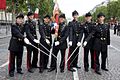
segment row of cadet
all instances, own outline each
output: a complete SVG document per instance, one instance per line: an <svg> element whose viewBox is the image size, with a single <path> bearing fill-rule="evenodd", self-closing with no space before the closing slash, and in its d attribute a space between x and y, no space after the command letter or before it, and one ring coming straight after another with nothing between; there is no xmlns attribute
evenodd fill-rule
<svg viewBox="0 0 120 80"><path fill-rule="evenodd" d="M90 50L91 58L91 69L94 69L97 74L101 75L101 69L105 71L109 71L108 70L106 67L107 57L107 53L108 45L110 45L110 36L109 25L108 25L104 23L105 17L106 16L102 13L100 13L97 15L98 21L97 23L92 22L92 16L90 12L86 13L85 18L85 22L81 24L78 20L79 15L77 11L76 10L72 12L72 14L73 20L71 21L67 24L65 14L61 14L60 13L58 21L59 20L58 24L54 25L57 27L51 27L51 19L49 15L44 16L43 20L43 24L39 24L38 28L39 30L40 39L38 39L36 32L36 24L34 20L34 15L32 12L28 12L27 16L28 18L24 25L23 23L24 15L22 14L18 14L18 16L16 16L16 23L11 25L11 35L12 35L10 40L9 47L10 54L9 61L9 75L10 77L14 77L15 67L15 62L16 60L16 65L17 73L22 74L23 74L21 66L22 64L23 50L23 46L26 46L27 50L27 68L28 72L32 73L34 72L34 68L39 68L39 72L42 73L46 69L48 69L48 73L49 72L56 70L57 72L57 55L60 49L61 56L60 71L62 74L64 71L65 66L67 63L67 69L72 72L76 71L74 68L80 69L81 67L77 65L78 61L79 49L81 46L84 48L84 68L85 72L88 72L89 70L89 57L88 59L89 52ZM51 47L52 48L51 59L51 63L50 68L47 67L49 59L50 51ZM52 44L52 32L54 29L55 35L53 46L51 46ZM102 61L100 66L99 60L99 56L101 52L101 57ZM66 53L66 49L68 48L69 45L69 53ZM68 54L68 57L66 61L65 59L65 55ZM38 52L39 54L40 52L40 58L38 58ZM83 34L84 36L83 42L82 43ZM38 60L39 59L39 66L36 64L38 64ZM68 37L68 41L67 43L67 39ZM23 34L26 33L26 35ZM68 43L68 47L67 45Z"/></svg>

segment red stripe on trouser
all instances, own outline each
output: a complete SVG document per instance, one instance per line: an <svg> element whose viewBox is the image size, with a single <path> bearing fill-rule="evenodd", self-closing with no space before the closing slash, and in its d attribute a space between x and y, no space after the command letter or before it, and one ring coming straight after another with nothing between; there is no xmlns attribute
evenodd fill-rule
<svg viewBox="0 0 120 80"><path fill-rule="evenodd" d="M68 61L68 69L70 69L70 58ZM70 56L70 50L69 48L68 57L69 59Z"/></svg>
<svg viewBox="0 0 120 80"><path fill-rule="evenodd" d="M94 51L94 69L96 69L96 51Z"/></svg>
<svg viewBox="0 0 120 80"><path fill-rule="evenodd" d="M8 70L10 70L11 66L10 68L11 61L11 56L12 58L11 53L10 51L9 60Z"/></svg>
<svg viewBox="0 0 120 80"><path fill-rule="evenodd" d="M27 69L30 69L30 62L29 59L30 61L30 56L28 50L27 52Z"/></svg>

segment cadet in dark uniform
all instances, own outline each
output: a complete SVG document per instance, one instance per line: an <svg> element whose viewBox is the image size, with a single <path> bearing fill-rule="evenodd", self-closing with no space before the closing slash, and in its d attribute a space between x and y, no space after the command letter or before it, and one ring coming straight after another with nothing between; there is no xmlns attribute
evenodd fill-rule
<svg viewBox="0 0 120 80"><path fill-rule="evenodd" d="M9 64L9 76L12 77L14 76L15 65L15 61L16 59L17 73L22 74L23 74L21 67L22 63L23 49L24 42L28 44L29 44L29 40L28 39L24 37L24 30L23 21L24 17L23 14L19 14L16 18L16 23L11 26L11 35L12 35L9 46L10 53Z"/></svg>
<svg viewBox="0 0 120 80"><path fill-rule="evenodd" d="M92 37L84 48L84 68L87 73L89 69L88 70L89 66L89 62L88 64L89 61L88 58L89 52L90 50L91 58L91 68L94 69L94 55L93 44L94 38ZM82 28L83 28L82 34L83 32L84 34L84 38L83 43L85 40L92 31L94 26L94 25L91 20L92 18L92 17L91 13L86 13L85 18L85 23L84 23ZM79 42L81 43L82 36L80 40L79 38Z"/></svg>
<svg viewBox="0 0 120 80"><path fill-rule="evenodd" d="M32 12L28 12L27 16L28 18L28 19L25 24L25 27L26 37L29 39L30 43L37 47L38 47L39 40L37 40L36 29L36 24L33 20L34 16ZM27 47L27 68L29 72L33 73L34 72L32 68L37 68L38 56L38 50L35 48L29 45ZM32 51L33 53L33 59L32 56L31 57L32 53ZM32 60L30 59L32 58Z"/></svg>
<svg viewBox="0 0 120 80"><path fill-rule="evenodd" d="M90 37L91 39L94 34L94 39L95 37L94 42L94 43L93 47L95 56L95 72L100 75L101 75L100 69L99 56L101 52L102 65L101 63L101 69L105 71L108 71L108 69L106 69L106 65L107 53L107 46L110 45L110 35L109 26L104 23L105 15L102 13L100 13L97 15L98 19L98 24L95 26L93 31L88 37L84 43L84 47L90 39Z"/></svg>
<svg viewBox="0 0 120 80"><path fill-rule="evenodd" d="M67 40L66 40L69 34L69 29L65 22L66 16L65 18L65 14L61 14L59 17L59 23L58 34L57 32L58 36L55 38L54 42L53 49L52 53L57 57L57 55L60 49L61 53L61 59L60 68L60 72L64 72L64 68L65 60L64 61L65 57L65 53L67 46ZM51 61L51 65L49 70L48 71L50 72L56 69L57 67L57 59L53 56L52 55Z"/></svg>
<svg viewBox="0 0 120 80"><path fill-rule="evenodd" d="M42 73L44 71L44 69L47 69L47 64L48 64L49 56L48 56L50 53L45 48L47 48L50 51L50 48L51 48L51 43L52 43L52 35L51 35L51 24L50 24L50 21L51 20L49 15L47 15L44 17L44 20L43 20L44 21L43 24L39 26L39 32L41 36L41 38L40 38L40 42L43 46L40 45L40 49L45 52L46 54L43 53L43 52L40 52L40 71L39 72ZM46 54L48 54L47 56ZM45 46L43 47L43 46ZM46 47L44 48L44 47Z"/></svg>
<svg viewBox="0 0 120 80"><path fill-rule="evenodd" d="M78 22L78 15L79 15L77 11L75 11L72 13L73 19L74 17L73 21L69 22L68 27L69 25L70 31L69 35L70 33L69 38L69 43L68 43L70 47L69 51L69 55L73 54L72 53L76 48L76 47L81 45L82 44L78 43L78 38L81 38L79 37L81 34L81 29L82 31L80 24L80 22ZM68 62L68 70L71 71L76 71L72 68L74 67L79 68L81 68L77 66L78 56L75 58L76 55L78 55L79 49L78 47L77 49L74 53L73 55ZM73 59L74 59L74 60L73 61ZM69 65L69 63L70 63L70 64Z"/></svg>
<svg viewBox="0 0 120 80"><path fill-rule="evenodd" d="M114 26L114 34L116 34L117 30L117 23L115 21Z"/></svg>
<svg viewBox="0 0 120 80"><path fill-rule="evenodd" d="M117 30L117 35L120 36L120 23L118 23Z"/></svg>

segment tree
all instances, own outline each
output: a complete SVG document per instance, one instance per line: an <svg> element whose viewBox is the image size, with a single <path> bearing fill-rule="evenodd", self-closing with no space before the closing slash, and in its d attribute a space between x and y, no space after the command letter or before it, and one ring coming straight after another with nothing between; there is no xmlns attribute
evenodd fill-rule
<svg viewBox="0 0 120 80"><path fill-rule="evenodd" d="M30 10L34 12L36 8L39 8L40 15L42 16L46 14L48 14L52 15L52 11L53 11L54 4L53 0L7 0L7 12L12 12L14 9L16 12L17 13L22 12L26 14L28 12L28 8L32 9ZM27 3L25 2L28 1Z"/></svg>
<svg viewBox="0 0 120 80"><path fill-rule="evenodd" d="M93 11L93 19L95 22L97 18L97 14L100 12L103 12L106 16L107 21L112 17L118 17L116 18L120 20L120 0L116 0L118 1L110 1L107 5L98 7L97 6L94 13ZM82 16L80 16L80 19L82 19Z"/></svg>

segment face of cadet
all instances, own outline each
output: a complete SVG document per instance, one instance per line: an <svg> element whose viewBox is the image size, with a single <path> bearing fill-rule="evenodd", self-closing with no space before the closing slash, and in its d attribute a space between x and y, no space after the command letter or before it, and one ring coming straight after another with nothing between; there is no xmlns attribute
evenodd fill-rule
<svg viewBox="0 0 120 80"><path fill-rule="evenodd" d="M63 18L59 18L59 23L61 23L65 22L65 19Z"/></svg>
<svg viewBox="0 0 120 80"><path fill-rule="evenodd" d="M90 15L89 17L85 17L85 19L87 22L91 22L92 17Z"/></svg>
<svg viewBox="0 0 120 80"><path fill-rule="evenodd" d="M24 20L23 18L17 18L16 21L16 23L21 24L23 24Z"/></svg>
<svg viewBox="0 0 120 80"><path fill-rule="evenodd" d="M50 19L48 18L44 18L44 23L49 23L50 21Z"/></svg>
<svg viewBox="0 0 120 80"><path fill-rule="evenodd" d="M77 14L73 16L74 20L78 20L79 14L78 16Z"/></svg>
<svg viewBox="0 0 120 80"><path fill-rule="evenodd" d="M34 15L32 15L27 17L31 20L35 19L34 18Z"/></svg>
<svg viewBox="0 0 120 80"><path fill-rule="evenodd" d="M99 22L102 23L104 22L105 18L104 16L100 16L102 17L98 18Z"/></svg>

